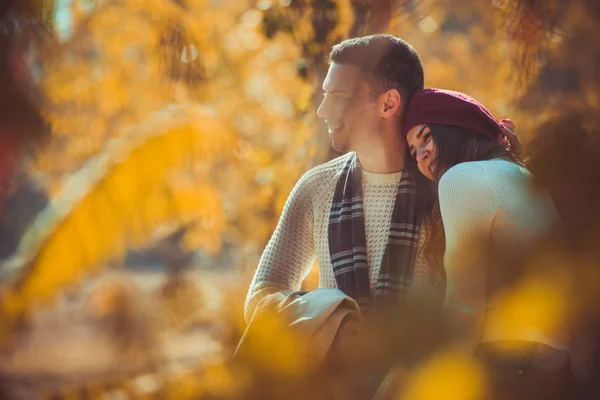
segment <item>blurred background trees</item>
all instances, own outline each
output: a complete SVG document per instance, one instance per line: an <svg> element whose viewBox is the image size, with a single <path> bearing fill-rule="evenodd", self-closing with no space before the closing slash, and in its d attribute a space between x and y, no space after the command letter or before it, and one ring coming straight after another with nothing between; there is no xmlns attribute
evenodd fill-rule
<svg viewBox="0 0 600 400"><path fill-rule="evenodd" d="M324 124L316 117L330 47L344 38L378 32L389 32L412 43L423 59L427 86L461 90L484 102L498 118L512 118L542 185L551 188L564 216L569 244L561 254L565 262L581 268L587 295L576 308L586 322L599 311L590 305L597 285L598 239L598 139L600 6L594 0L495 0L460 2L448 0L266 0L252 1L166 0L32 0L2 3L2 39L0 182L3 186L0 225L2 245L3 312L12 322L4 332L9 337L24 315L39 309L42 299L58 299L79 286L94 268L126 263L132 267L159 262L177 276L179 286L165 283L162 293L175 300L165 313L181 319L197 311L184 305L195 293L180 275L189 266L231 275L217 291L227 298L228 310L219 315L233 327L221 337L234 342L241 326L242 302L249 279L286 199L297 179L310 167L336 156L329 146ZM128 298L109 291L99 299ZM181 298L174 295L178 286L186 287ZM317 285L313 274L305 286Z"/></svg>

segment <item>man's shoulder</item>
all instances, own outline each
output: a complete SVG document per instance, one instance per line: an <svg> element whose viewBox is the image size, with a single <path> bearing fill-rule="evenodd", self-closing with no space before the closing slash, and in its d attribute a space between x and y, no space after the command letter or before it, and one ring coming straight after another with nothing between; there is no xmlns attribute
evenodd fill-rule
<svg viewBox="0 0 600 400"><path fill-rule="evenodd" d="M335 158L325 163L316 166L307 171L302 177L298 183L305 186L319 185L317 186L326 185L332 182L337 182L337 178L341 175L343 169L349 160L354 157L354 153L348 153Z"/></svg>
<svg viewBox="0 0 600 400"><path fill-rule="evenodd" d="M335 190L335 186L345 166L354 153L350 153L314 167L307 171L297 182L288 199L288 202L297 206L307 205L318 206L327 203Z"/></svg>

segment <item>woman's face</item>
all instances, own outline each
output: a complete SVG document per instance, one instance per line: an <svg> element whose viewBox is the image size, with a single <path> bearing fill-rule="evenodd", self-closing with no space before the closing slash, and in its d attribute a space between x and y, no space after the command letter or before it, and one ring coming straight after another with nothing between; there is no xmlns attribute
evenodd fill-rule
<svg viewBox="0 0 600 400"><path fill-rule="evenodd" d="M427 125L422 124L415 126L409 130L406 137L411 155L416 161L420 172L426 177L431 180L434 180L435 172L435 160L437 155L437 151L430 129Z"/></svg>

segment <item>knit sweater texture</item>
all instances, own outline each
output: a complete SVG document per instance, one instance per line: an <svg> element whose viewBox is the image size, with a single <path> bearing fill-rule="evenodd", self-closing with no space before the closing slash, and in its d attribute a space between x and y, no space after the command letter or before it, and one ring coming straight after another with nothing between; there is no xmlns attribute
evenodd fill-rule
<svg viewBox="0 0 600 400"><path fill-rule="evenodd" d="M319 272L319 288L337 288L329 251L328 234L329 213L336 184L347 161L355 153L348 153L329 162L318 166L310 170L302 176L288 198L276 228L261 257L247 296L245 310L245 318L249 321L257 304L267 295L278 291L289 292L300 290L303 281L317 260ZM365 220L365 228L371 291L374 291L386 245L401 172L386 174L377 174L363 171L363 201ZM429 231L424 223L419 236L419 242L415 264L413 270L412 282L408 294L408 301L420 301L424 299L433 304L443 299L443 287L436 283L432 273L432 269L423 254L423 248Z"/></svg>
<svg viewBox="0 0 600 400"><path fill-rule="evenodd" d="M521 340L542 343L558 348L565 348L565 341L561 334L543 314L549 304L561 300L555 297L558 287L554 286L547 293L533 278L529 282L526 275L519 285L524 297L516 303L519 310L510 311L511 297L502 293L490 296L487 290L490 284L490 268L511 268L501 262L510 252L515 253L534 245L547 234L558 221L557 213L549 194L534 187L533 178L529 171L513 162L501 159L460 163L449 169L440 180L438 188L440 207L446 238L444 261L447 282L444 308L455 322L473 334L466 346L473 347L479 342L488 342L500 340ZM531 313L526 319L524 312Z"/></svg>

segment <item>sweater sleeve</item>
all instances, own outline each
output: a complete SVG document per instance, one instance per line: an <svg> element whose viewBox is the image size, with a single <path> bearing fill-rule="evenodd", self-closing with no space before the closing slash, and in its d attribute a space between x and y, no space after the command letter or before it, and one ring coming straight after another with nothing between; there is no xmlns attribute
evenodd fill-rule
<svg viewBox="0 0 600 400"><path fill-rule="evenodd" d="M315 189L314 170L310 170L300 179L288 197L277 226L260 259L258 267L251 284L247 295L244 313L246 321L250 321L258 303L268 295L278 292L288 295L292 292L300 289L302 282L309 272L316 258L314 240L314 213L312 201Z"/></svg>
<svg viewBox="0 0 600 400"><path fill-rule="evenodd" d="M446 250L444 256L444 264L447 280L447 285L444 308L450 320L458 330L460 344L466 351L473 351L481 338L485 316L487 300L486 295L486 284L490 247L490 236L496 208L493 194L486 171L482 166L475 163L461 163L450 169L444 174L439 183L439 199L446 240Z"/></svg>

